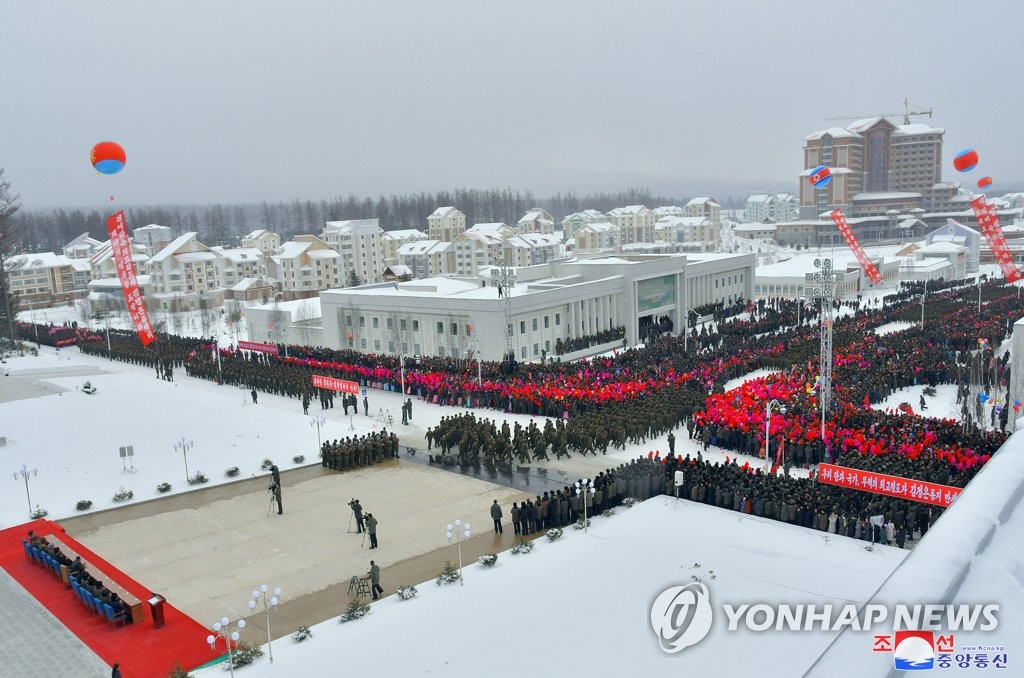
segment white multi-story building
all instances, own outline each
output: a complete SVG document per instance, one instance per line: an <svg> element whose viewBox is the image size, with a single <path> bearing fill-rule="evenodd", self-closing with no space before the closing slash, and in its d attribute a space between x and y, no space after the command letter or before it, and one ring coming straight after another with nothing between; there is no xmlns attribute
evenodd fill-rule
<svg viewBox="0 0 1024 678"><path fill-rule="evenodd" d="M346 285L346 278L342 275L340 266L341 254L317 237L312 235L300 235L282 246L277 254L269 258L268 265L269 273L281 283L281 290L286 299L299 299L314 296L320 291Z"/></svg>
<svg viewBox="0 0 1024 678"><path fill-rule="evenodd" d="M535 233L550 235L554 233L554 221L551 215L541 208L531 208L515 225L516 232L520 234Z"/></svg>
<svg viewBox="0 0 1024 678"><path fill-rule="evenodd" d="M666 316L671 321L674 335L680 333L688 309L708 303L752 297L754 255L708 254L682 255L609 256L571 262L556 262L516 269L516 283L510 292L512 349L519 360L539 360L545 355L554 357L560 340L595 335L605 330L624 327L626 342L634 345L648 326ZM487 360L500 360L506 352L505 300L497 288L495 268L478 279L433 278L326 291L321 294L323 344L368 352L465 358L471 350ZM607 350L607 345L592 346L594 351Z"/></svg>
<svg viewBox="0 0 1024 678"><path fill-rule="evenodd" d="M585 253L616 252L621 245L621 231L618 226L608 222L599 222L597 223L588 223L577 229L574 235L575 245L575 250L577 254Z"/></svg>
<svg viewBox="0 0 1024 678"><path fill-rule="evenodd" d="M451 272L447 267L448 261L447 251L451 243L429 239L406 243L399 247L397 255L399 265L406 266L414 278L425 278L447 274Z"/></svg>
<svg viewBox="0 0 1024 678"><path fill-rule="evenodd" d="M331 246L341 254L341 274L346 282L354 274L361 284L381 281L385 266L382 239L384 232L380 227L378 218L327 222L319 239Z"/></svg>
<svg viewBox="0 0 1024 678"><path fill-rule="evenodd" d="M466 216L453 206L438 207L427 219L428 229L428 235L430 239L450 242L466 230Z"/></svg>
<svg viewBox="0 0 1024 678"><path fill-rule="evenodd" d="M90 237L88 233L83 233L65 245L62 249L62 253L70 259L87 259L93 256L103 243Z"/></svg>
<svg viewBox="0 0 1024 678"><path fill-rule="evenodd" d="M215 261L220 281L220 287L227 289L234 289L243 279L256 279L262 277L266 270L265 260L261 251L252 247L234 248L227 248L213 247L212 249L222 255Z"/></svg>
<svg viewBox="0 0 1024 678"><path fill-rule="evenodd" d="M21 304L28 308L38 308L67 303L74 299L74 284L72 262L66 255L49 252L14 255L5 263L11 293L18 296Z"/></svg>
<svg viewBox="0 0 1024 678"><path fill-rule="evenodd" d="M697 249L701 251L714 250L718 243L718 230L710 219L704 216L690 217L683 217L669 216L659 220L656 225L656 236L659 241L677 243L685 246L689 249Z"/></svg>
<svg viewBox="0 0 1024 678"><path fill-rule="evenodd" d="M259 250L265 257L270 257L281 247L281 239L279 235L268 230L263 229L259 229L251 232L242 238L240 243L242 248L251 248Z"/></svg>
<svg viewBox="0 0 1024 678"><path fill-rule="evenodd" d="M720 227L721 221L721 206L713 197L707 196L699 196L690 200L684 208L685 212L684 216L691 217L707 217L716 227Z"/></svg>
<svg viewBox="0 0 1024 678"><path fill-rule="evenodd" d="M635 205L613 209L605 215L607 221L618 226L621 232L621 240L622 244L645 242L654 242L655 238L654 228L657 220L652 210L643 205Z"/></svg>
<svg viewBox="0 0 1024 678"><path fill-rule="evenodd" d="M605 215L597 210L589 209L567 215L561 221L563 236L566 240L573 238L577 230L590 223L600 223L608 221Z"/></svg>
<svg viewBox="0 0 1024 678"><path fill-rule="evenodd" d="M174 240L173 232L170 227L153 224L132 230L132 238L138 243L148 248L148 253L153 254L158 253L162 250Z"/></svg>
<svg viewBox="0 0 1024 678"><path fill-rule="evenodd" d="M198 241L196 232L187 232L170 243L151 257L143 268L151 276L154 302L162 309L189 310L221 306L223 302L223 289L220 283L217 260L222 255Z"/></svg>
<svg viewBox="0 0 1024 678"><path fill-rule="evenodd" d="M744 212L744 220L748 223L762 223L793 220L797 218L799 213L799 200L790 193L772 193L765 191L754 192L748 199Z"/></svg>
<svg viewBox="0 0 1024 678"><path fill-rule="evenodd" d="M385 267L397 264L398 249L404 244L428 239L427 234L417 229L405 229L401 230L385 231L381 237L383 263Z"/></svg>

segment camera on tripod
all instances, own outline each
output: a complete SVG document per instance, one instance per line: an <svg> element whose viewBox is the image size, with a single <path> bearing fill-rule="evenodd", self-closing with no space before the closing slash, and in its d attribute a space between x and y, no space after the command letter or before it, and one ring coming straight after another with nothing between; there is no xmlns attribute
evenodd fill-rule
<svg viewBox="0 0 1024 678"><path fill-rule="evenodd" d="M272 482L268 488L268 492L273 493L277 490L279 486L276 482Z"/></svg>
<svg viewBox="0 0 1024 678"><path fill-rule="evenodd" d="M354 512L356 509L356 507L358 503L358 499L352 498L348 504L348 505Z"/></svg>

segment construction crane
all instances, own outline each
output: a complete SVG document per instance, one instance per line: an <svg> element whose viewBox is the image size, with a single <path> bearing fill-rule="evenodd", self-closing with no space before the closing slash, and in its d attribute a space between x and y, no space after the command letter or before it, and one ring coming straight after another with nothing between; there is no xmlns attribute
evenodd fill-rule
<svg viewBox="0 0 1024 678"><path fill-rule="evenodd" d="M825 120L839 120L860 119L876 117L888 118L899 114L892 112L890 107L890 112L861 114L859 115L843 115L827 117ZM914 116L927 115L930 119L933 113L932 109L917 111L910 110L909 103L909 99L905 98L903 104L903 124L907 125L911 124L910 117Z"/></svg>

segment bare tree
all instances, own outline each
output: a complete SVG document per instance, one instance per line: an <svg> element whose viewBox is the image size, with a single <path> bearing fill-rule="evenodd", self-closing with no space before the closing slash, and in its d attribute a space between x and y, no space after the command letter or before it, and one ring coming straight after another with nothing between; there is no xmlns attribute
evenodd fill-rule
<svg viewBox="0 0 1024 678"><path fill-rule="evenodd" d="M4 179L4 170L0 167L0 302L0 320L9 339L12 349L16 344L16 338L14 320L18 310L18 299L9 286L9 271L10 259L18 250L18 234L14 226L13 217L20 207L19 197L10 191L10 183Z"/></svg>
<svg viewBox="0 0 1024 678"><path fill-rule="evenodd" d="M319 329L316 325L317 315L314 308L314 303L310 300L306 300L296 309L295 316L295 326L299 332L300 339L303 345L308 346L312 346L318 343L319 335Z"/></svg>

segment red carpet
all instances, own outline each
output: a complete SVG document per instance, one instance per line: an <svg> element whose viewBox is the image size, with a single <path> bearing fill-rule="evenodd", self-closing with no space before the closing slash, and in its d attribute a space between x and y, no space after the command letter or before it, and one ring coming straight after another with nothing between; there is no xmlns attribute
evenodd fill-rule
<svg viewBox="0 0 1024 678"><path fill-rule="evenodd" d="M205 640L210 631L167 603L164 606L166 626L154 630L147 601L152 593L105 560L66 534L58 524L45 520L38 520L0 531L0 566L44 606L75 635L108 664L119 663L125 675L164 678L173 668L176 660L187 670L200 666L212 658L212 653ZM54 534L113 580L143 601L145 621L112 629L107 621L88 611L62 582L48 570L29 561L25 556L21 540L31 528L38 535Z"/></svg>

